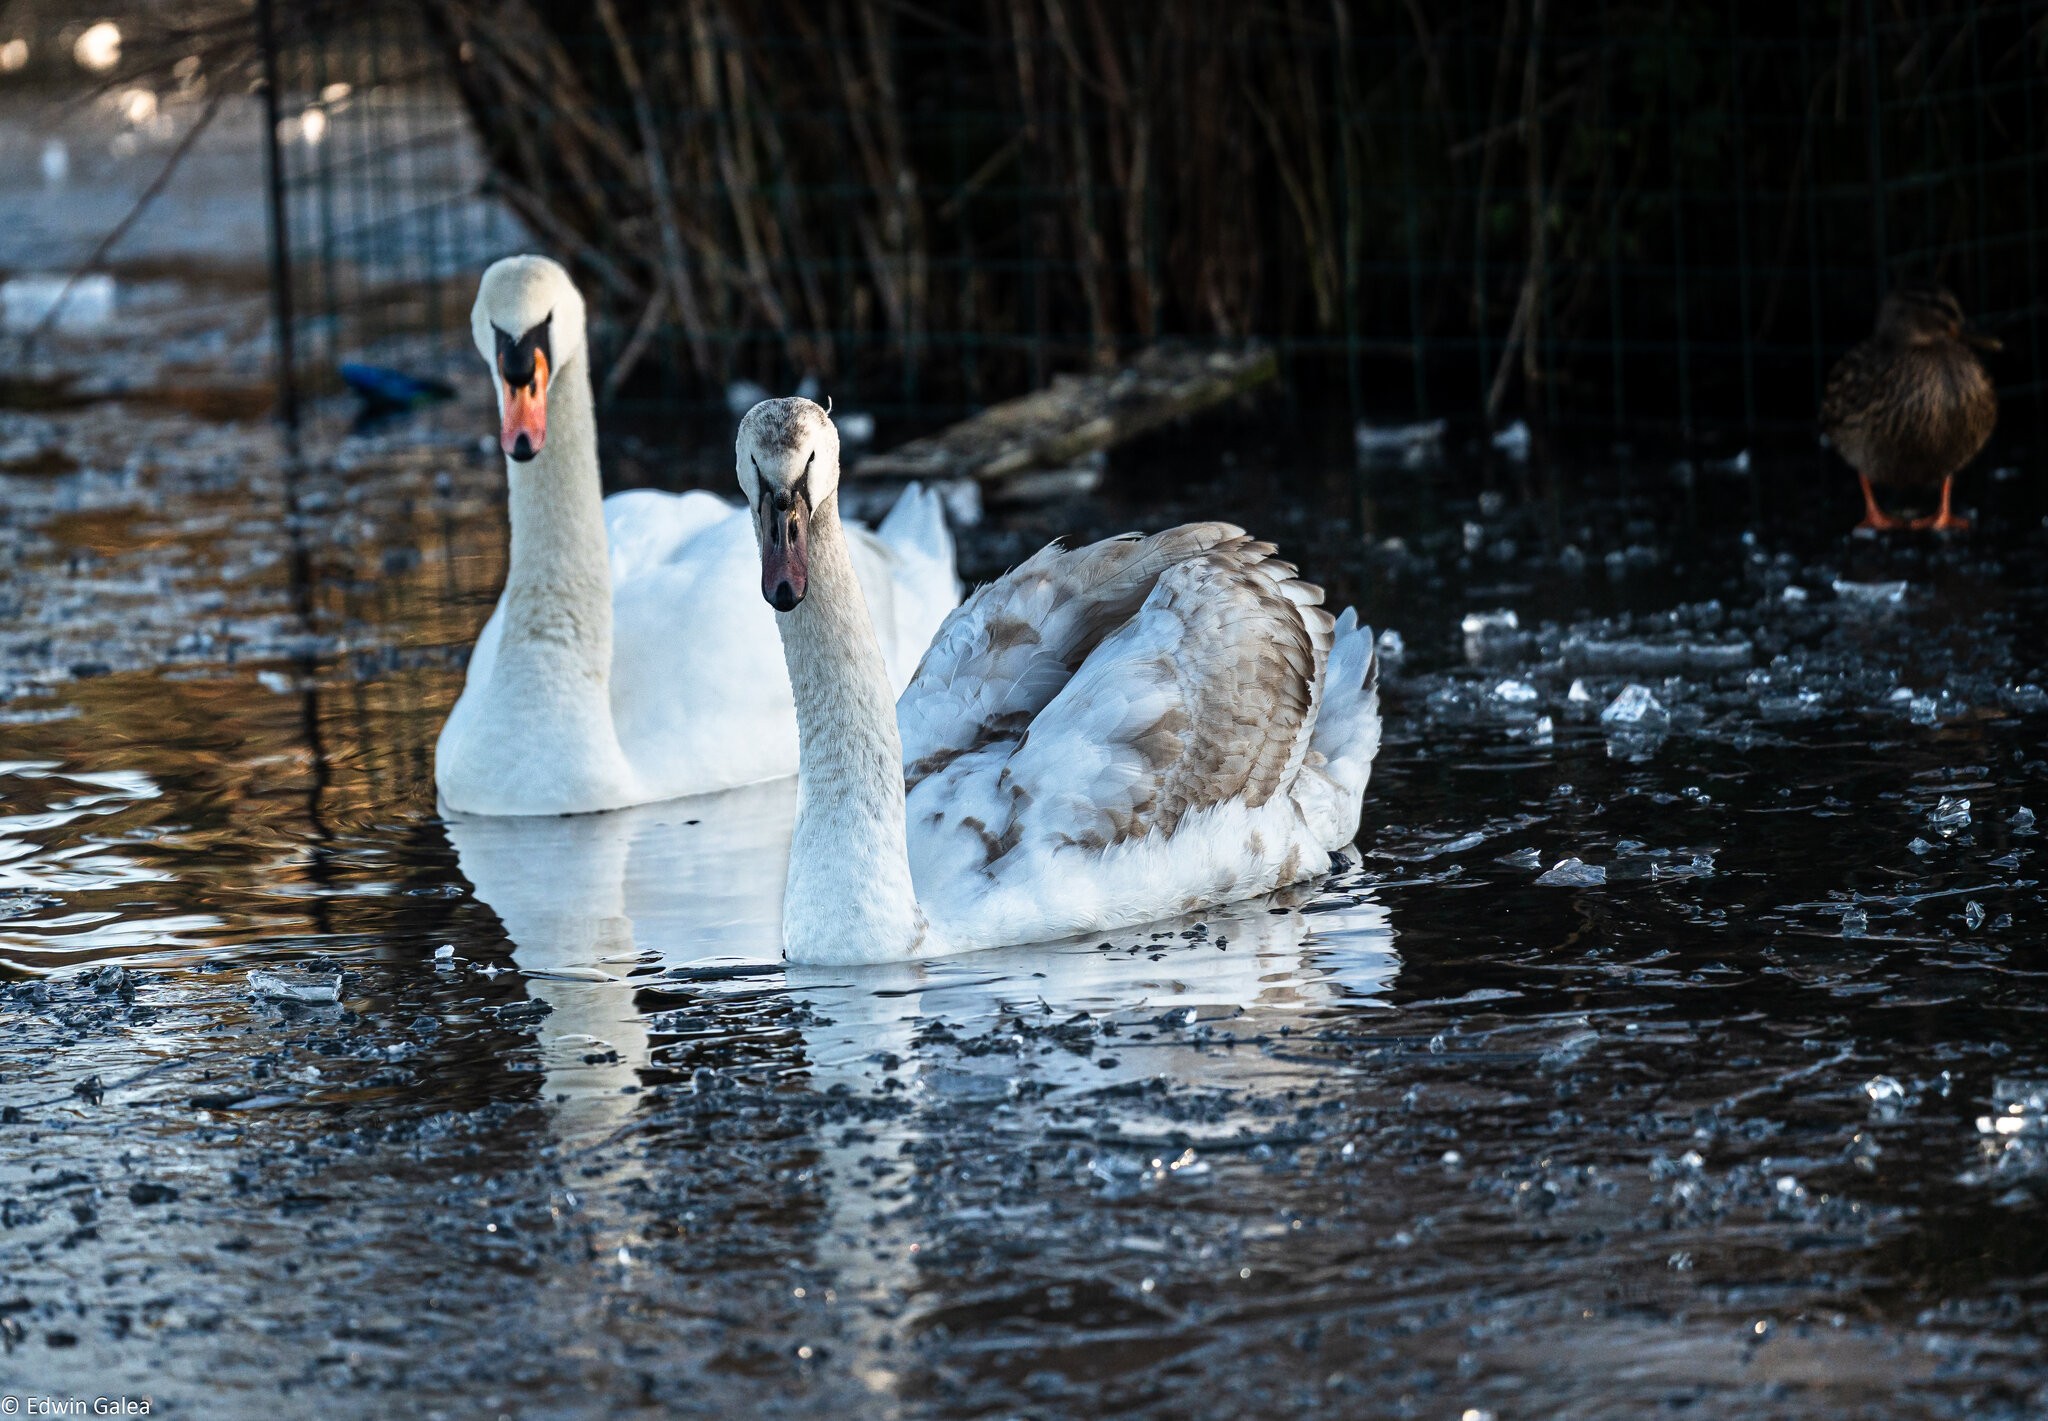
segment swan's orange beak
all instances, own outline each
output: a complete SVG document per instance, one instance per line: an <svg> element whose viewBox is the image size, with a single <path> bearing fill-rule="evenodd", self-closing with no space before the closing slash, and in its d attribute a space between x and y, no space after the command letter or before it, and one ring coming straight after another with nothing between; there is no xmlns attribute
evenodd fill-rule
<svg viewBox="0 0 2048 1421"><path fill-rule="evenodd" d="M762 490L759 515L761 522L762 595L779 612L789 612L802 602L807 592L809 503L806 491L799 490Z"/></svg>
<svg viewBox="0 0 2048 1421"><path fill-rule="evenodd" d="M550 370L546 351L534 350L530 380L515 384L515 376L505 372L501 359L501 374L504 384L502 408L501 449L512 460L522 462L530 461L540 452L546 438L546 399Z"/></svg>

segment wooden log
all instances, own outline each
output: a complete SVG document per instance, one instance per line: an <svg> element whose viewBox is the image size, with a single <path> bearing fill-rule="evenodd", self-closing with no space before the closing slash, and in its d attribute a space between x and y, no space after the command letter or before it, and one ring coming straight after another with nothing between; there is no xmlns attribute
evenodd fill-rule
<svg viewBox="0 0 2048 1421"><path fill-rule="evenodd" d="M1005 484L1030 471L1067 469L1117 444L1271 382L1277 375L1277 360L1269 349L1214 353L1155 346L1121 369L1098 374L1057 376L1048 388L993 406L938 433L862 459L853 468L856 476L892 479L974 478L985 483Z"/></svg>

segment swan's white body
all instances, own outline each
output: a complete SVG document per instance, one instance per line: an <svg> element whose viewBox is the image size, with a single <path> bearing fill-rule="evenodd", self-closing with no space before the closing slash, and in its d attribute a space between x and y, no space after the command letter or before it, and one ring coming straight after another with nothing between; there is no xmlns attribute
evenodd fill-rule
<svg viewBox="0 0 2048 1421"><path fill-rule="evenodd" d="M581 359L582 308L560 267L529 257L493 266L477 302L478 346L485 351L488 330L550 321L560 357L546 386L546 439L528 460L509 459L511 550L505 588L473 651L463 691L437 743L435 773L441 800L450 810L491 815L587 812L721 790L792 774L798 759L791 687L775 642L774 614L758 594L758 559L749 512L707 493L626 492L602 498L587 359ZM848 539L852 563L865 595L875 603L886 671L896 687L906 683L931 635L958 598L952 546L937 496L911 488L874 535L857 528Z"/></svg>
<svg viewBox="0 0 2048 1421"><path fill-rule="evenodd" d="M807 448L823 453L810 477L807 595L778 619L802 736L799 799L784 906L784 948L791 961L843 963L890 961L1117 930L1252 896L1319 874L1354 836L1380 732L1372 635L1348 612L1336 619L1320 608L1321 592L1234 526L1203 523L1068 551L1052 546L972 596L949 617L896 706L836 506L836 443L823 412L803 401L772 401L750 414L740 432L740 480L752 504L794 485Z"/></svg>

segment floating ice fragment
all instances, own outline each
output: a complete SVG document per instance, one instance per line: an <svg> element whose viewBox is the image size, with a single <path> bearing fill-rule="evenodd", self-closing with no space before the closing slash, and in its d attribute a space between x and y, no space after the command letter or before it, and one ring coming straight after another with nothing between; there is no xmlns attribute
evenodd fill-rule
<svg viewBox="0 0 2048 1421"><path fill-rule="evenodd" d="M1584 1029L1570 1034L1539 1054L1539 1065L1553 1067L1569 1065L1584 1057L1598 1041L1600 1033L1591 1029Z"/></svg>
<svg viewBox="0 0 2048 1421"><path fill-rule="evenodd" d="M1798 605L1806 603L1809 599L1810 595L1806 589L1794 583L1783 588L1780 595L1783 602L1789 605Z"/></svg>
<svg viewBox="0 0 2048 1421"><path fill-rule="evenodd" d="M1860 938L1867 935L1869 923L1867 912L1860 908L1850 908L1843 913L1841 921L1841 935L1846 939Z"/></svg>
<svg viewBox="0 0 2048 1421"><path fill-rule="evenodd" d="M1440 455L1441 443L1447 427L1444 420L1390 426L1375 426L1362 422L1355 425L1354 438L1356 451L1361 460L1370 463L1397 462L1413 467Z"/></svg>
<svg viewBox="0 0 2048 1421"><path fill-rule="evenodd" d="M1937 724L1940 719L1938 699L1930 696L1916 696L1911 698L1908 705L1909 718L1915 725L1930 726Z"/></svg>
<svg viewBox="0 0 2048 1421"><path fill-rule="evenodd" d="M318 974L307 972L284 973L258 969L248 972L247 984L254 993L265 998L306 1002L332 1003L340 1000L343 982L341 974Z"/></svg>
<svg viewBox="0 0 2048 1421"><path fill-rule="evenodd" d="M452 944L444 944L436 949L434 956L435 960L440 961L452 960L455 955L455 950Z"/></svg>
<svg viewBox="0 0 2048 1421"><path fill-rule="evenodd" d="M1633 683L1625 688L1602 713L1601 722L1612 727L1651 729L1668 725L1669 714L1648 687Z"/></svg>
<svg viewBox="0 0 2048 1421"><path fill-rule="evenodd" d="M1869 1100L1873 1113L1884 1119L1896 1118L1907 1104L1907 1090L1895 1077L1881 1074L1873 1077L1864 1083L1862 1090Z"/></svg>
<svg viewBox="0 0 2048 1421"><path fill-rule="evenodd" d="M1535 880L1537 886L1587 886L1604 884L1608 875L1605 866L1588 865L1576 857L1566 857Z"/></svg>
<svg viewBox="0 0 2048 1421"><path fill-rule="evenodd" d="M1528 459L1531 443L1531 435L1528 425L1523 420L1517 420L1510 425L1494 434L1492 438L1493 447L1508 457L1519 462Z"/></svg>
<svg viewBox="0 0 2048 1421"><path fill-rule="evenodd" d="M2029 807L2022 805L2017 808L2008 820L2009 827L2017 834L2030 834L2035 832L2035 814Z"/></svg>
<svg viewBox="0 0 2048 1421"><path fill-rule="evenodd" d="M1567 697L1568 702L1577 705L1590 705L1594 698L1592 691L1583 679L1575 679L1568 692Z"/></svg>
<svg viewBox="0 0 2048 1421"><path fill-rule="evenodd" d="M1907 846L1910 852L1923 856L1933 851L1936 846L1925 838L1916 836Z"/></svg>
<svg viewBox="0 0 2048 1421"><path fill-rule="evenodd" d="M1530 731L1530 739L1536 744L1550 744L1554 739L1554 723L1552 717L1545 715L1540 717Z"/></svg>
<svg viewBox="0 0 2048 1421"><path fill-rule="evenodd" d="M1541 857L1539 851L1531 847L1522 849L1500 856L1496 861L1505 865L1525 869L1533 869L1541 866Z"/></svg>
<svg viewBox="0 0 2048 1421"><path fill-rule="evenodd" d="M1928 822L1948 835L1969 825L1971 821L1971 800L1963 797L1941 796L1936 805L1928 814Z"/></svg>
<svg viewBox="0 0 2048 1421"><path fill-rule="evenodd" d="M1500 700L1509 704L1524 705L1538 701L1540 693L1535 687L1526 682L1514 679L1504 679L1493 688L1493 695Z"/></svg>
<svg viewBox="0 0 2048 1421"><path fill-rule="evenodd" d="M1513 609L1499 609L1490 611L1468 613L1462 618L1461 629L1465 636L1482 637L1519 630L1519 616Z"/></svg>
<svg viewBox="0 0 2048 1421"><path fill-rule="evenodd" d="M1380 632L1376 645L1379 656L1383 662L1399 662L1405 655L1405 642L1400 632L1390 628Z"/></svg>
<svg viewBox="0 0 2048 1421"><path fill-rule="evenodd" d="M1480 523L1468 520L1462 524L1462 541L1465 552L1477 552L1484 541L1485 529Z"/></svg>
<svg viewBox="0 0 2048 1421"><path fill-rule="evenodd" d="M1983 906L1975 900L1971 900L1966 903L1964 914L1964 919L1967 926L1973 930L1980 928L1984 923L1986 915Z"/></svg>
<svg viewBox="0 0 2048 1421"><path fill-rule="evenodd" d="M1873 582L1855 582L1837 578L1832 582L1832 588L1838 598L1844 602L1869 607L1894 607L1904 603L1911 584L1904 580Z"/></svg>

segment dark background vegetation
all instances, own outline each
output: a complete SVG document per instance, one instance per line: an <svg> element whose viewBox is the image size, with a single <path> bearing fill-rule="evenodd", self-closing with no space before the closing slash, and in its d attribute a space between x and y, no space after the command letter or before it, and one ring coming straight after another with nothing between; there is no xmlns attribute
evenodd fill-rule
<svg viewBox="0 0 2048 1421"><path fill-rule="evenodd" d="M448 284L434 317L459 333L472 268L413 250L446 240L425 221L455 179L421 160L458 103L484 152L488 190L577 271L593 300L610 396L660 403L714 402L737 375L784 387L810 371L882 409L943 414L1014 393L1061 369L1106 365L1159 338L1278 344L1296 390L1383 417L1463 415L1596 425L1807 430L1828 363L1867 329L1883 289L1942 281L2009 349L1996 370L2012 418L2035 422L2047 367L2041 284L2048 0L1745 0L1715 4L1613 0L1152 0L992 0L945 6L890 0L417 0L361 5L276 3L285 113L319 108L338 79L353 93L323 149L287 155L296 249L326 285L308 303L333 323L359 318L379 263ZM239 8L201 26L218 52L249 44L250 17ZM355 209L337 221L333 193L353 186Z"/></svg>

